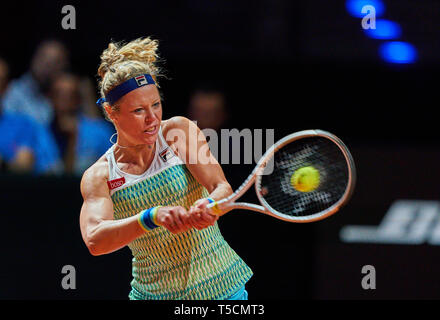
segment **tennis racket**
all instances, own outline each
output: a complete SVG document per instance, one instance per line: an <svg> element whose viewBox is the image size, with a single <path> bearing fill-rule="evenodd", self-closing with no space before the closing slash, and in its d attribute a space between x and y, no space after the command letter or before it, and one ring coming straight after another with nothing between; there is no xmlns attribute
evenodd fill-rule
<svg viewBox="0 0 440 320"><path fill-rule="evenodd" d="M335 213L349 201L354 189L356 178L356 173L354 161L348 149L340 139L331 133L321 130L306 130L290 134L277 142L269 148L258 162L255 168L249 176L235 192L227 198L211 203L206 207L211 208L213 213L224 214L234 209L250 210L263 213L290 222L302 223L315 221L323 219ZM319 184L312 191L306 192L297 190L292 183L292 178L296 171L305 167L313 167L319 174ZM254 183L255 189L260 205L242 202L236 202Z"/></svg>

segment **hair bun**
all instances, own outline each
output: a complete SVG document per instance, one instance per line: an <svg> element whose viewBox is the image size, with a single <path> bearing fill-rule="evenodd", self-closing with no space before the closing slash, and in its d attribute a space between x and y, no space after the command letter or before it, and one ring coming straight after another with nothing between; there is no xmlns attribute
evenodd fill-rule
<svg viewBox="0 0 440 320"><path fill-rule="evenodd" d="M154 63L157 61L158 57L157 48L158 50L158 41L147 37L145 38L139 38L128 43L110 43L107 49L104 50L101 56L101 64L98 69L98 75L103 79L106 73L111 70L110 68L127 61L138 61L147 64L153 74L158 70Z"/></svg>

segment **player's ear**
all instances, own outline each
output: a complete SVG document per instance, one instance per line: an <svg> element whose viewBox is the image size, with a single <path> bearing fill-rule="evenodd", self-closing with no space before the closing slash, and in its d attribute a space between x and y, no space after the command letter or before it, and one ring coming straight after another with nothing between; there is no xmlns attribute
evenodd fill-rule
<svg viewBox="0 0 440 320"><path fill-rule="evenodd" d="M117 112L112 108L110 104L106 103L104 106L105 111L109 119L114 123L118 122L117 121Z"/></svg>

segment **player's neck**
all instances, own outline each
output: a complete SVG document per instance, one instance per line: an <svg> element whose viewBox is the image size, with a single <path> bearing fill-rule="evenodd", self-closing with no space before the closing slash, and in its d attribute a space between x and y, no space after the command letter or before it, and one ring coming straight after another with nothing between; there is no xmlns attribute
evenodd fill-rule
<svg viewBox="0 0 440 320"><path fill-rule="evenodd" d="M117 143L114 150L115 158L117 162L130 163L142 167L149 167L153 159L155 150L155 145L140 145L127 148L122 147Z"/></svg>

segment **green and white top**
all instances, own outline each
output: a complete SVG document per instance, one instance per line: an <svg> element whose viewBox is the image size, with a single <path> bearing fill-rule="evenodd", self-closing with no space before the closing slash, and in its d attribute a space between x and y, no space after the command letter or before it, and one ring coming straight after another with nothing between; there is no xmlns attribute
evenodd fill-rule
<svg viewBox="0 0 440 320"><path fill-rule="evenodd" d="M162 226L146 233L133 241L128 245L133 255L132 264L132 289L129 295L129 299L206 299L224 299L230 296L247 282L253 275L252 271L228 244L221 234L217 223L200 231L194 228L182 233L173 234ZM145 209L156 206L182 206L188 209L198 199L208 197L208 191L195 179L182 161L167 144L160 128L154 158L150 167L142 175L134 175L123 172L117 166L114 155L114 145L106 152L109 168L109 182L116 181L111 190L111 196L114 208L114 219L122 219L135 215Z"/></svg>

